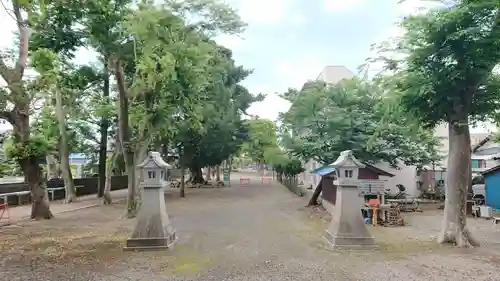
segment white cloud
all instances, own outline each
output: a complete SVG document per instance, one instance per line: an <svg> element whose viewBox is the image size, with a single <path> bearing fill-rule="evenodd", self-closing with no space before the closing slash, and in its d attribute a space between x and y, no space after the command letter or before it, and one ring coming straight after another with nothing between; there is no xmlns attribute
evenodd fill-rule
<svg viewBox="0 0 500 281"><path fill-rule="evenodd" d="M258 86L249 85L248 88L253 93L260 93L267 94L266 99L263 101L252 105L248 112L254 115L273 120L276 120L280 112L284 112L288 110L290 106L289 102L280 98L277 94L285 92L289 87L296 88L301 88L306 81L315 79L325 65L325 63L319 59L320 57L305 56L294 60L284 60L275 64L272 70L267 86L258 85Z"/></svg>
<svg viewBox="0 0 500 281"><path fill-rule="evenodd" d="M324 0L324 6L327 11L332 12L343 12L354 9L366 3L366 0Z"/></svg>
<svg viewBox="0 0 500 281"><path fill-rule="evenodd" d="M277 94L268 92L267 97L261 102L255 103L246 111L250 114L260 116L258 117L269 119L275 121L280 113L288 110L290 106L289 102L286 101L280 98Z"/></svg>
<svg viewBox="0 0 500 281"><path fill-rule="evenodd" d="M233 50L238 49L247 48L250 46L249 42L250 41L245 38L245 34L244 34L240 36L228 35L221 35L216 37L215 40L217 43L229 49Z"/></svg>
<svg viewBox="0 0 500 281"><path fill-rule="evenodd" d="M2 40L0 40L0 49L11 47L14 38L13 33L16 29L15 21L14 20L11 12L7 12L3 7L4 6L0 6L0 26L2 27L0 31L0 38L2 38ZM8 1L6 4L7 8L9 4L9 2Z"/></svg>
<svg viewBox="0 0 500 281"><path fill-rule="evenodd" d="M308 80L316 79L318 75L322 69L327 63L321 60L321 55L314 56L306 56L300 57L294 60L285 60L280 62L275 65L273 69L274 77L275 81L280 81L281 85L276 89L279 91L284 91L289 87L300 88Z"/></svg>
<svg viewBox="0 0 500 281"><path fill-rule="evenodd" d="M250 24L275 24L281 22L284 18L288 11L292 3L292 0L275 0L271 1L267 0L241 0L239 3L238 8L240 15L244 21Z"/></svg>
<svg viewBox="0 0 500 281"><path fill-rule="evenodd" d="M296 20L298 13L295 13L294 8L296 4L296 0L271 0L273 1L265 0L234 0L230 2L238 11L243 21L251 25L272 25L287 22L292 18L292 22Z"/></svg>

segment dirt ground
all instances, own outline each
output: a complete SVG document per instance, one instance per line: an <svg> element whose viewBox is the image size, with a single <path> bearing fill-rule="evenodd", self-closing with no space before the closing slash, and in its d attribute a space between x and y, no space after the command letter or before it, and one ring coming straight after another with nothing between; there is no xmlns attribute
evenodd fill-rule
<svg viewBox="0 0 500 281"><path fill-rule="evenodd" d="M58 215L54 221L22 222L17 225L0 228L0 280L110 280L201 280L205 281L240 280L265 281L295 280L377 280L500 280L500 273L496 272L500 264L500 225L495 226L489 221L471 219L468 223L473 233L482 243L482 247L475 249L457 249L438 245L434 242L441 223L441 211L427 207L423 213L404 213L407 226L393 228L369 227L380 247L375 251L347 251L331 250L323 239L323 233L329 218L322 209L304 207L308 198L300 198L278 184L261 184L257 177L252 177L252 184L240 186L238 174L231 187L215 189L187 189L187 198L178 198L178 189L169 189L166 195L167 208L180 239L173 249L166 251L142 252L124 252L122 248L135 222L124 217L125 206L121 204L92 208Z"/></svg>

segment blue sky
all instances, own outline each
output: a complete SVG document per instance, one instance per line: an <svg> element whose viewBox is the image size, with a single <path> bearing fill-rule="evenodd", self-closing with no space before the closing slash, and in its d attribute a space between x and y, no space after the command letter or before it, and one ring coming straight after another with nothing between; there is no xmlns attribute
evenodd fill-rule
<svg viewBox="0 0 500 281"><path fill-rule="evenodd" d="M315 79L325 65L345 65L354 72L371 55L370 48L373 43L378 43L399 33L395 23L403 16L423 5L422 1L408 1L399 5L397 0L345 0L341 1L333 0L277 0L270 6L269 1L259 0L240 0L235 3L244 21L248 23L248 30L240 36L244 39L222 37L219 42L233 49L235 59L238 63L255 70L253 74L245 81L245 85L253 92L257 93L261 92L269 95L265 101L253 106L249 112L270 119L276 119L278 112L288 109L287 103L279 99L274 93L286 91L287 87L299 87L309 79Z"/></svg>

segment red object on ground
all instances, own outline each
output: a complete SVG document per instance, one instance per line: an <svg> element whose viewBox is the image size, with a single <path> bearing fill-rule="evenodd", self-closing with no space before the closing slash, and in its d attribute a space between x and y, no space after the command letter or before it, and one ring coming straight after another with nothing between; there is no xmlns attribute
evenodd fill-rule
<svg viewBox="0 0 500 281"><path fill-rule="evenodd" d="M377 209L380 205L380 203L379 199L369 199L368 204L368 205L372 207L377 207Z"/></svg>
<svg viewBox="0 0 500 281"><path fill-rule="evenodd" d="M2 203L4 204L0 204L0 226L9 225L11 224L11 221L10 210L8 206L8 203Z"/></svg>
<svg viewBox="0 0 500 281"><path fill-rule="evenodd" d="M250 184L250 178L240 178L240 184L246 184L244 183L249 184Z"/></svg>

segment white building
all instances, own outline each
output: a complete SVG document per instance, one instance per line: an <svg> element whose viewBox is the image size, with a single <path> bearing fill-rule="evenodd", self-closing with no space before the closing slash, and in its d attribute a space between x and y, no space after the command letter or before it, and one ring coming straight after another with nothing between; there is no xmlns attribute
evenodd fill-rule
<svg viewBox="0 0 500 281"><path fill-rule="evenodd" d="M478 141L473 145L471 159L472 163L472 170L473 176L492 168L500 165L500 144L492 140L490 137L487 136Z"/></svg>

